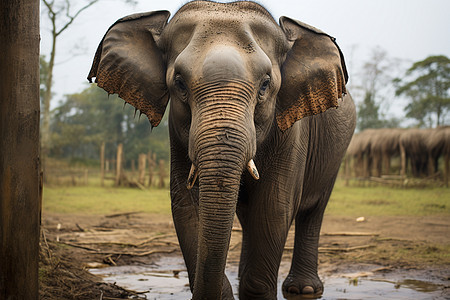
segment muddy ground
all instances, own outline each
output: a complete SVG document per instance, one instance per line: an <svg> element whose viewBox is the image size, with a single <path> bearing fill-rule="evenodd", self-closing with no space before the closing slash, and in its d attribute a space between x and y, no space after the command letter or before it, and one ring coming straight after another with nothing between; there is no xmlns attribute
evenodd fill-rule
<svg viewBox="0 0 450 300"><path fill-rule="evenodd" d="M140 299L141 295L112 284L103 283L101 279L90 274L86 269L94 267L129 265L149 265L163 256L181 256L171 217L133 212L128 214L108 215L86 215L44 214L42 224L40 276L41 284L40 293L42 299L118 299L130 297ZM319 250L320 270L331 273L337 273L347 269L349 265L374 265L373 272L394 272L400 270L416 270L445 283L442 287L442 295L450 295L449 281L450 277L450 216L416 217L367 217L358 223L354 218L330 216L326 216L323 224ZM236 221L231 240L228 264L237 265L239 260L241 231ZM293 232L290 232L283 259L288 261L292 254Z"/></svg>

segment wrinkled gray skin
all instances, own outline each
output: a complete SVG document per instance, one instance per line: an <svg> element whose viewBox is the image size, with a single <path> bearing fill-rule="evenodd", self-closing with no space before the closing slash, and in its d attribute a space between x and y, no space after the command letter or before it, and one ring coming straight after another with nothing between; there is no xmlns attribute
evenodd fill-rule
<svg viewBox="0 0 450 300"><path fill-rule="evenodd" d="M281 28L261 6L248 2L223 4L200 1L187 4L167 24L168 12L156 12L123 18L111 27L100 45L88 78L97 77L98 85L111 93L116 93L147 115L154 126L158 124L170 96L171 190L173 219L188 272L193 299L233 299L232 290L224 271L233 221L236 212L243 229L242 250L239 273L240 278L239 299L276 299L277 274L289 228L294 220L296 228L295 245L291 269L283 285L284 292L321 294L323 286L317 274L318 239L324 210L332 190L341 161L353 133L355 124L355 107L349 95L345 96L345 66L339 50L330 37L291 19L281 18ZM191 189L187 189L187 180L192 163L198 169L198 178ZM260 180L255 180L245 168L252 158L260 173Z"/></svg>

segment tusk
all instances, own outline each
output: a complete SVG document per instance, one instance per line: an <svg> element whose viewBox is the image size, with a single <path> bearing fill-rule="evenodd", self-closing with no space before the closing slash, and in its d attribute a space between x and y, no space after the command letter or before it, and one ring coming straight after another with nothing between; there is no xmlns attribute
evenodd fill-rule
<svg viewBox="0 0 450 300"><path fill-rule="evenodd" d="M255 180L257 180L261 177L259 177L259 173L257 169L253 159L252 159L248 162L247 167L247 169Z"/></svg>
<svg viewBox="0 0 450 300"><path fill-rule="evenodd" d="M188 177L187 182L187 189L191 190L196 181L198 174L198 170L194 164L192 164L191 167Z"/></svg>

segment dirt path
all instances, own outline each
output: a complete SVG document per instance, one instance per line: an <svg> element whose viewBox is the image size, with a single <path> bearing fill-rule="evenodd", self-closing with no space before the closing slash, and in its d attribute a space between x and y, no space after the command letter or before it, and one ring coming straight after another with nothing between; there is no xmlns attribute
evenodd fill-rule
<svg viewBox="0 0 450 300"><path fill-rule="evenodd" d="M336 272L351 264L365 264L378 265L384 271L411 268L427 271L431 274L448 280L450 276L450 217L366 217L364 221L358 223L354 218L326 216L323 223L319 259L321 269ZM43 214L43 226L42 257L44 261L53 261L49 264L55 269L56 261L70 261L64 268L82 270L88 266L144 264L152 264L155 259L167 255L181 255L170 215L166 216L137 213L131 213L113 216L50 214ZM237 264L239 259L241 234L239 224L235 224L231 240L228 264ZM128 292L114 286L110 290L96 282L92 293L98 296L99 292L111 293L109 297L114 298L125 297ZM291 258L293 242L293 232L290 232L283 259L287 260ZM46 277L50 282L44 299L56 299L62 295L54 296L50 292L52 284L57 284L49 271ZM75 299L91 299L92 295L79 296ZM70 289L76 289L78 283L74 282ZM84 277L81 273L72 277ZM68 279L64 284L69 287ZM105 293L104 299L108 299Z"/></svg>

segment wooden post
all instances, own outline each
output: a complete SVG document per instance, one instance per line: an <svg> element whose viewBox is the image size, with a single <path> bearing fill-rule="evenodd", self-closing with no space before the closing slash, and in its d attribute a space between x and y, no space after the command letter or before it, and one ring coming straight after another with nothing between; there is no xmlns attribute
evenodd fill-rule
<svg viewBox="0 0 450 300"><path fill-rule="evenodd" d="M153 170L156 165L156 154L154 153L149 152L147 155L148 162L149 168L149 177L148 186L150 187L152 186L153 178Z"/></svg>
<svg viewBox="0 0 450 300"><path fill-rule="evenodd" d="M147 160L146 154L139 154L138 165L139 174L138 181L141 185L144 185L145 183L145 178L146 162L146 158Z"/></svg>
<svg viewBox="0 0 450 300"><path fill-rule="evenodd" d="M400 175L402 176L406 176L407 164L406 150L405 149L402 143L401 145L400 143L401 164Z"/></svg>
<svg viewBox="0 0 450 300"><path fill-rule="evenodd" d="M102 142L100 152L100 172L101 180L100 178L101 184L101 186L104 186L105 168L105 142Z"/></svg>
<svg viewBox="0 0 450 300"><path fill-rule="evenodd" d="M131 161L131 171L133 175L134 178L134 174L136 170L135 164L136 166L135 161L133 158Z"/></svg>
<svg viewBox="0 0 450 300"><path fill-rule="evenodd" d="M39 79L39 0L16 0L12 1L0 1L0 142L0 299L39 299L38 284L39 224L39 187L40 175L39 146L39 118L40 114Z"/></svg>
<svg viewBox="0 0 450 300"><path fill-rule="evenodd" d="M116 172L115 185L118 186L120 185L122 176L122 171L123 173L122 166L123 147L123 145L124 144L120 143L117 148L116 168Z"/></svg>
<svg viewBox="0 0 450 300"><path fill-rule="evenodd" d="M87 187L88 183L88 170L87 167L84 171L84 185L86 185Z"/></svg>
<svg viewBox="0 0 450 300"><path fill-rule="evenodd" d="M449 187L449 181L450 173L449 175L450 169L450 153L445 153L443 157L444 161L444 185L447 187ZM445 150L448 151L448 149Z"/></svg>
<svg viewBox="0 0 450 300"><path fill-rule="evenodd" d="M344 158L344 168L345 186L349 186L350 174L350 155L347 154Z"/></svg>
<svg viewBox="0 0 450 300"><path fill-rule="evenodd" d="M165 184L164 179L166 175L165 172L165 167L164 160L160 160L159 163L159 174L160 180L159 178L159 183L158 187L160 188L164 188L165 186Z"/></svg>

